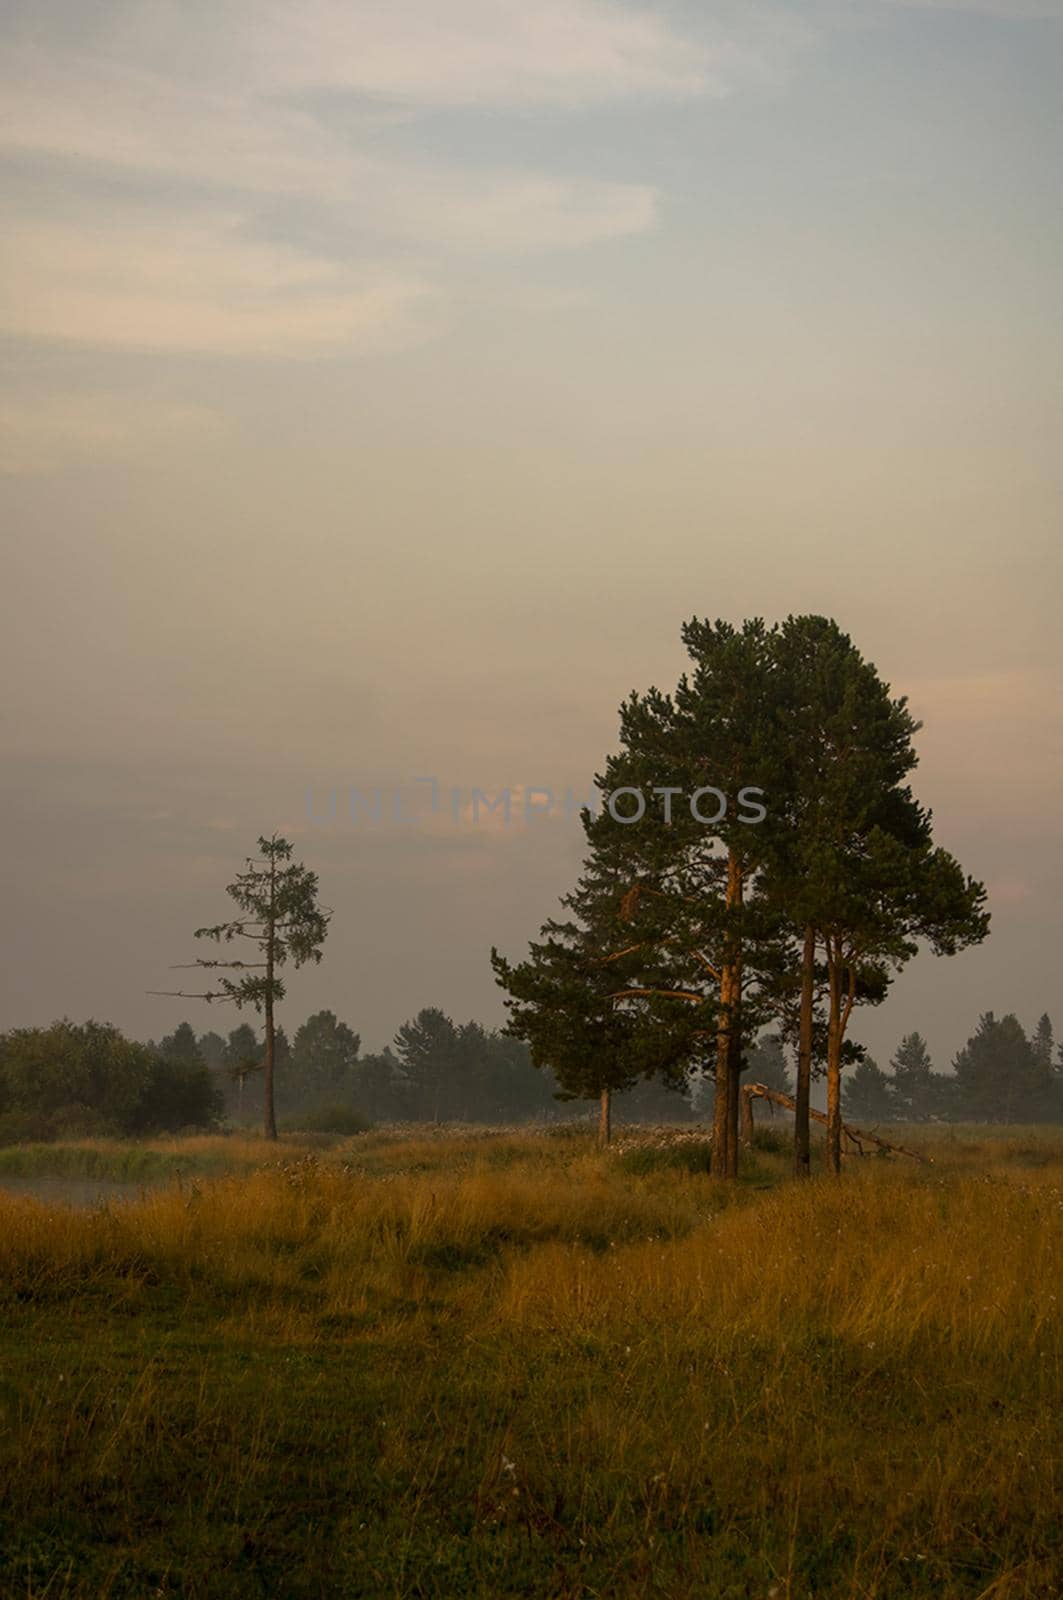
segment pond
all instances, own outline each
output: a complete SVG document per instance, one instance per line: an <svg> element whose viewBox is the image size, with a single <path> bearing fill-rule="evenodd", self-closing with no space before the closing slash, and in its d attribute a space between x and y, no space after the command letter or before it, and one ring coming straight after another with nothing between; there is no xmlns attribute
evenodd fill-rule
<svg viewBox="0 0 1063 1600"><path fill-rule="evenodd" d="M46 1204L88 1208L113 1200L136 1200L146 1193L161 1186L160 1180L134 1181L82 1177L1 1175L0 1180L0 1194L7 1193L28 1195Z"/></svg>

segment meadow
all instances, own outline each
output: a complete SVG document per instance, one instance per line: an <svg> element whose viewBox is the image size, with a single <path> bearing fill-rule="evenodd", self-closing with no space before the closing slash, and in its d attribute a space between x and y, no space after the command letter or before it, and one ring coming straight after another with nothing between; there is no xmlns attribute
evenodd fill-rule
<svg viewBox="0 0 1063 1600"><path fill-rule="evenodd" d="M780 1136L764 1132L737 1186L709 1178L700 1135L625 1134L604 1154L580 1128L547 1131L383 1130L343 1141L288 1135L279 1146L231 1137L4 1149L0 1175L118 1178L159 1185L132 1199L79 1210L0 1191L0 1595L25 1598L242 1597L703 1597L1057 1600L1063 1589L1059 1456L1063 1130L905 1130L933 1161L850 1160L842 1177L794 1185Z"/></svg>

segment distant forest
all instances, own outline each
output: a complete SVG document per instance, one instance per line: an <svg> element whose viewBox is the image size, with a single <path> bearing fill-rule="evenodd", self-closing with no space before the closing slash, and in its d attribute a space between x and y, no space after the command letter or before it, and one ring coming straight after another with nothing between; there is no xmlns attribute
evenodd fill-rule
<svg viewBox="0 0 1063 1600"><path fill-rule="evenodd" d="M123 1136L261 1125L263 1045L251 1024L198 1034L186 1020L158 1042L135 1043L107 1024L60 1021L45 1029L17 1029L0 1036L0 1143L94 1136ZM359 1033L327 1009L310 1016L290 1038L278 1027L275 1040L277 1106L282 1128L353 1134L381 1122L515 1124L585 1115L586 1103L566 1104L550 1071L534 1067L527 1044L474 1022L456 1023L439 1008L425 1008L398 1030L391 1048L362 1054ZM844 1111L855 1124L968 1122L1010 1124L1063 1121L1063 1044L1056 1045L1051 1019L1044 1014L1028 1035L1015 1016L987 1012L946 1073L935 1071L924 1039L916 1031L904 1037L885 1071L865 1054L844 1082ZM714 1089L711 1075L698 1075L682 1090L653 1077L614 1097L617 1119L626 1122L687 1123L711 1121ZM792 1094L793 1084L781 1038L767 1033L746 1053L743 1080Z"/></svg>

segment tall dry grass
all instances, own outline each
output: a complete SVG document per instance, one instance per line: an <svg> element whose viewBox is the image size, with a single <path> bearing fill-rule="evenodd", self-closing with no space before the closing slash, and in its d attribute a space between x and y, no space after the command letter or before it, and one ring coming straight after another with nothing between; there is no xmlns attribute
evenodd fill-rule
<svg viewBox="0 0 1063 1600"><path fill-rule="evenodd" d="M625 1153L598 1155L587 1139L464 1132L453 1137L376 1135L309 1155L294 1149L247 1172L160 1189L135 1203L78 1211L0 1197L0 1398L8 1423L0 1441L5 1521L21 1585L0 1592L33 1595L487 1595L927 1596L1047 1600L1063 1591L1058 1508L1063 1137L1041 1134L924 1136L932 1167L868 1159L835 1180L789 1183L785 1155L759 1154L738 1190L669 1162L665 1147L633 1173Z"/></svg>

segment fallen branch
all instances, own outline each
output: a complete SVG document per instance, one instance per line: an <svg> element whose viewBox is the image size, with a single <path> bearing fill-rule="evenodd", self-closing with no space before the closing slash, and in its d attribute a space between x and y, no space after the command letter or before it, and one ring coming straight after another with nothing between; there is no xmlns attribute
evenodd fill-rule
<svg viewBox="0 0 1063 1600"><path fill-rule="evenodd" d="M758 1098L766 1100L771 1105L778 1105L792 1112L796 1112L796 1103L791 1096L761 1084L747 1084L742 1087L743 1121L743 1136L747 1144L752 1144L753 1124L752 1101ZM924 1164L932 1164L931 1158L886 1140L874 1133L857 1129L843 1122L841 1131L856 1147L860 1155L868 1154L860 1141L865 1141L886 1152L901 1154ZM826 1114L809 1107L810 1118L825 1126L828 1121Z"/></svg>

